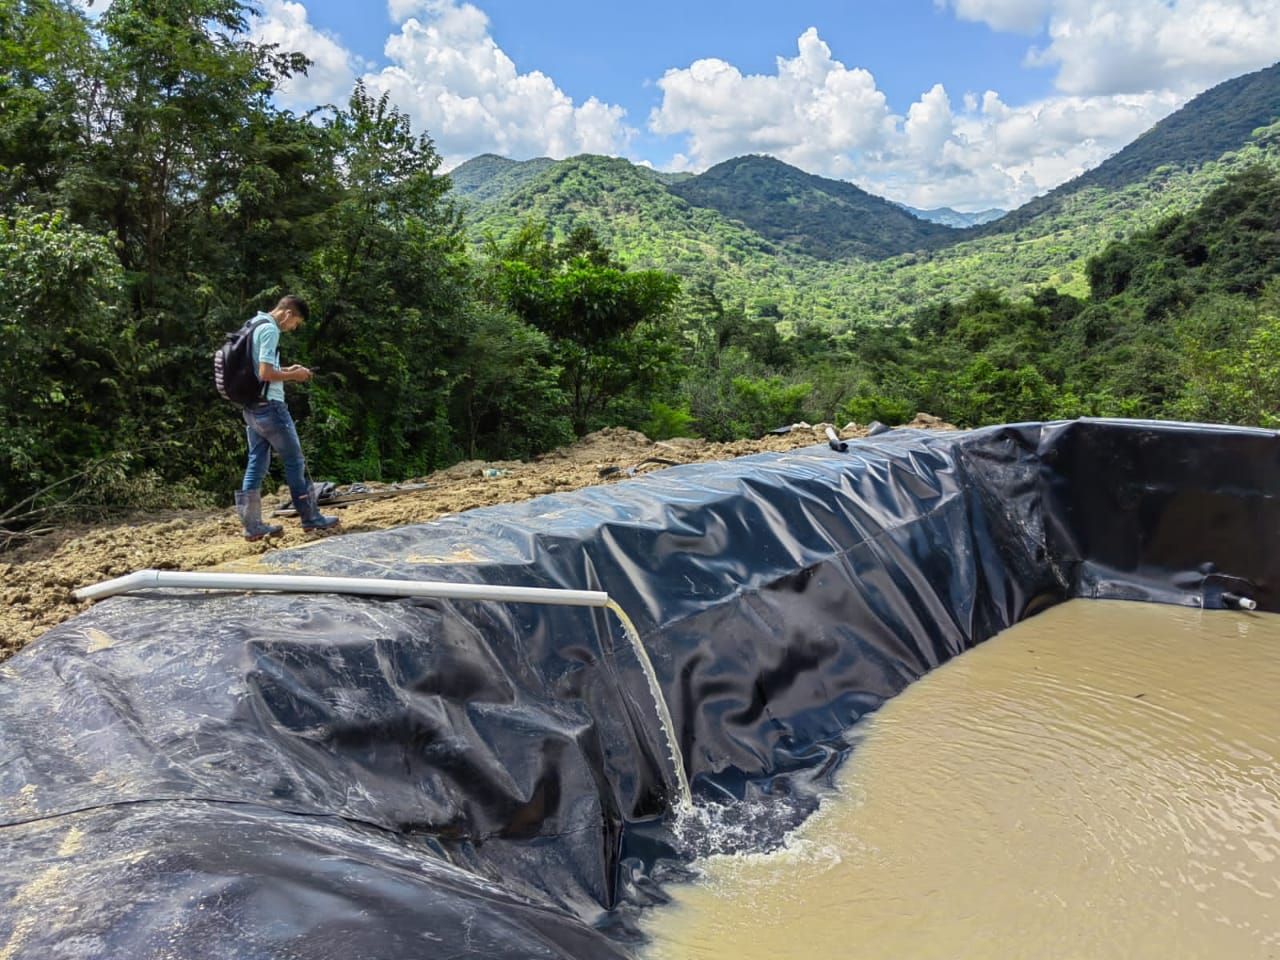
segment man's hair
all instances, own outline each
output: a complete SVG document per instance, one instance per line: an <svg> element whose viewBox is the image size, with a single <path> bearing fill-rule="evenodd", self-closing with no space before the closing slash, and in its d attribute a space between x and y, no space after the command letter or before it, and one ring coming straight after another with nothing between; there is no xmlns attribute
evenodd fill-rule
<svg viewBox="0 0 1280 960"><path fill-rule="evenodd" d="M291 310L299 316L305 323L309 318L309 308L305 300L297 296L291 294L282 296L273 310Z"/></svg>

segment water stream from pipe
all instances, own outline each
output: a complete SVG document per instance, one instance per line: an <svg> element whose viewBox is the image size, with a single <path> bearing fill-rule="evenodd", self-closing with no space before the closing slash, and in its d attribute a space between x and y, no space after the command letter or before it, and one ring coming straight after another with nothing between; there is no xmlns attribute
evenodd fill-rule
<svg viewBox="0 0 1280 960"><path fill-rule="evenodd" d="M647 680L667 743L670 762L674 770L679 797L678 814L691 810L693 805L690 787L685 770L683 758L674 729L674 723L651 661L636 629L629 617L617 603L611 600L606 605L619 619L641 665Z"/></svg>

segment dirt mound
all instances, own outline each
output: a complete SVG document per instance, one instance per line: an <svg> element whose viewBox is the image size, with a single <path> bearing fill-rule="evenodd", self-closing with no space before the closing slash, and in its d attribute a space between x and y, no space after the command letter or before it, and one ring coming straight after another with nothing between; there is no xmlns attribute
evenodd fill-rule
<svg viewBox="0 0 1280 960"><path fill-rule="evenodd" d="M172 513L88 528L67 529L8 554L0 567L0 660L85 607L70 596L74 588L145 568L193 570L213 568L254 569L260 556L274 549L299 547L315 537L302 532L294 520L285 519L285 535L270 542L245 543L234 511ZM467 461L413 481L419 487L386 499L371 499L350 503L340 509L343 532L360 532L423 522L451 513L626 479L678 464L727 459L762 452L779 452L826 441L825 424L798 424L759 439L719 443L683 438L655 442L635 431L617 427L598 431L533 461ZM954 429L936 418L920 413L908 426L929 429ZM866 429L850 423L838 433L846 440L866 435ZM266 510L288 498L284 490L266 498ZM393 489L393 485L372 483L359 486L370 493Z"/></svg>
<svg viewBox="0 0 1280 960"><path fill-rule="evenodd" d="M606 463L633 458L637 453L653 445L653 441L640 432L621 427L613 427L600 430L586 435L571 445L547 453L537 459L537 464L565 460L574 463L596 462Z"/></svg>
<svg viewBox="0 0 1280 960"><path fill-rule="evenodd" d="M957 429L955 426L927 413L918 412L913 419L913 420L902 426L917 429L948 430L953 430Z"/></svg>

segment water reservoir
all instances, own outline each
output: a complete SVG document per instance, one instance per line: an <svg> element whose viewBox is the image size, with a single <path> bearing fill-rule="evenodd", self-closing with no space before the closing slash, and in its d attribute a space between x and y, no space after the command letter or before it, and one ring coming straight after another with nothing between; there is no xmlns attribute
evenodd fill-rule
<svg viewBox="0 0 1280 960"><path fill-rule="evenodd" d="M499 958L638 958L669 894L716 856L754 857L821 826L838 784L869 813L873 769L898 793L953 838L985 808L989 837L1037 829L1013 802L1048 811L1050 825L1151 847L1176 840L1187 816L1239 853L1234 860L1186 829L1183 874L1156 858L1149 880L1203 887L1201 914L1222 916L1247 948L1274 917L1223 897L1274 877L1252 862L1274 848L1274 821L1248 837L1237 827L1269 809L1264 775L1194 798L1205 785L1168 788L1199 769L1222 780L1268 746L1239 732L1256 720L1241 695L1210 702L1162 677L1127 674L1098 632L1016 654L1006 693L918 721L929 747L883 762L892 741L869 733L911 705L924 678L965 672L1001 630L1066 613L1065 601L1143 601L1214 623L1254 625L1221 608L1245 596L1263 613L1280 612L1280 443L1275 432L1200 425L1091 420L1005 426L951 435L902 429L856 443L674 468L616 485L468 512L422 525L340 537L268 558L278 571L295 575L421 579L420 557L458 557L428 575L460 583L604 591L635 627L632 637L608 610L469 600L148 589L100 601L0 666L0 957L342 958L465 955ZM1228 768L1181 757L1151 727L1102 735L1100 714L1041 730L1009 705L1037 693L1052 648L1084 654L1090 643L1101 672L1058 680L1057 696L1084 712L1118 704L1191 735L1184 752L1227 751ZM960 896L1004 882L1006 845L985 852L927 845L946 881L925 899L993 930ZM917 856L891 818L845 831L886 858L876 865L885 897L905 897L893 864ZM1002 775L974 776L960 745L990 739L1001 703L1022 743ZM1098 851L1040 875L1078 874L1077 894L1132 896L1123 864ZM1206 639L1224 653L1186 666L1208 688L1235 682L1213 671L1252 657L1265 684L1262 649ZM1104 788L1141 800L1148 819L1123 827L1098 804ZM1038 765L1071 732L1081 753L1059 773ZM1017 770L1045 795L1019 793ZM686 783L697 811L678 816Z"/></svg>

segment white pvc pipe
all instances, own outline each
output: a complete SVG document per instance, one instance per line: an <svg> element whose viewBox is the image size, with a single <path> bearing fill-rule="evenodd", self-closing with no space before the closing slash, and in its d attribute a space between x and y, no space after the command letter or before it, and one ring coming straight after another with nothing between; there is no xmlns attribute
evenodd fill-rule
<svg viewBox="0 0 1280 960"><path fill-rule="evenodd" d="M607 593L596 591L428 581L346 577L173 572L148 569L79 589L73 594L79 600L94 600L139 589L170 587L178 588L351 594L369 596L424 597L446 599L604 607L610 602Z"/></svg>

